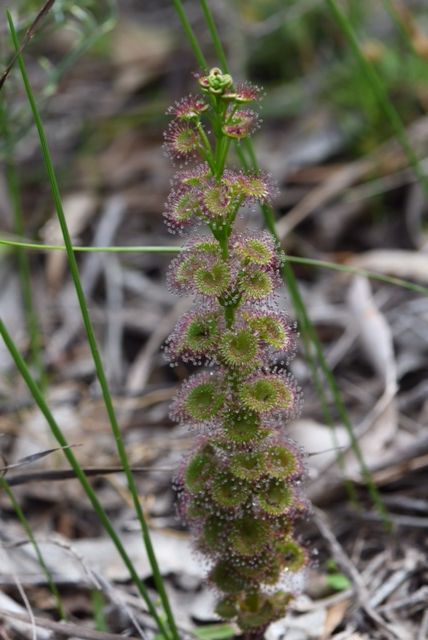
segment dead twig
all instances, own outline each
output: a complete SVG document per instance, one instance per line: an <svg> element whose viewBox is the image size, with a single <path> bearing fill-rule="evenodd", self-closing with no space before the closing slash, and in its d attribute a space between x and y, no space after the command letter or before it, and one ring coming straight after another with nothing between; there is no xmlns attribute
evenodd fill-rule
<svg viewBox="0 0 428 640"><path fill-rule="evenodd" d="M4 71L0 78L0 90L1 90L7 78L20 55L22 54L30 41L35 35L42 20L47 15L54 4L56 0L48 0L42 7L26 32L19 48Z"/></svg>
<svg viewBox="0 0 428 640"><path fill-rule="evenodd" d="M291 231L304 220L360 180L367 176L374 170L385 164L394 171L407 165L403 152L397 146L395 139L388 141L369 157L352 163L341 168L320 185L311 191L277 223L277 230L279 237L283 239L288 236ZM413 145L419 146L427 138L428 130L428 118L423 117L412 125L407 132Z"/></svg>
<svg viewBox="0 0 428 640"><path fill-rule="evenodd" d="M81 638L84 640L123 640L123 636L107 632L101 632L71 623L67 622L56 622L45 618L35 617L32 620L28 614L19 613L6 610L0 608L0 617L9 618L27 623L34 622L36 626L56 632L59 636L73 636ZM128 636L126 640L141 640L140 638Z"/></svg>
<svg viewBox="0 0 428 640"><path fill-rule="evenodd" d="M17 475L8 480L9 486L16 486L36 481L58 481L72 479L76 479L75 472L71 469L66 469L62 470L49 470ZM122 466L113 466L115 467L84 468L83 471L88 476L95 476L106 475L114 473L124 473ZM164 473L172 473L173 469L164 467L160 468L146 467L132 467L132 472L137 473L157 471Z"/></svg>
<svg viewBox="0 0 428 640"><path fill-rule="evenodd" d="M368 591L361 576L354 565L341 546L328 524L327 519L321 510L314 508L314 518L317 526L322 536L328 542L334 558L339 566L349 577L352 581L357 599L360 606L369 618L377 625L382 628L384 632L390 640L399 640L399 638L382 617L374 610L370 604Z"/></svg>

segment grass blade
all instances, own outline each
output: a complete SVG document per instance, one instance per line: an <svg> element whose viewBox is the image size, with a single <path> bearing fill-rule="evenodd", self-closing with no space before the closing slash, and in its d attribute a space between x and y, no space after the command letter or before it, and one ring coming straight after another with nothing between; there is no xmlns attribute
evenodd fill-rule
<svg viewBox="0 0 428 640"><path fill-rule="evenodd" d="M80 279L78 267L71 240L64 212L59 188L44 129L32 90L22 55L18 55L18 62L23 82L38 133L42 152L58 219L64 240L70 271L79 303L87 337L90 347L103 397L104 402L117 448L119 457L124 470L136 513L140 524L144 544L152 570L154 581L167 617L172 637L178 640L178 633L150 537L149 529L145 519L139 499L137 487L132 472L116 415L101 357L98 348L83 289ZM11 15L7 13L9 25L15 50L19 53L19 44ZM161 630L168 636L162 623Z"/></svg>
<svg viewBox="0 0 428 640"><path fill-rule="evenodd" d="M81 246L73 245L72 252L97 253L178 253L183 250L181 247L167 246L146 246L142 245L132 246ZM0 246L18 247L31 250L48 251L66 251L66 245L46 244L33 242L25 240L20 240L12 238L3 238L0 238Z"/></svg>
<svg viewBox="0 0 428 640"><path fill-rule="evenodd" d="M221 40L218 33L212 14L209 8L206 0L200 0L200 5L212 39L217 56L221 67L223 71L227 72L229 71L228 64Z"/></svg>
<svg viewBox="0 0 428 640"><path fill-rule="evenodd" d="M23 358L17 348L3 321L0 318L0 333L15 364L31 393L37 405L44 416L54 437L62 448L65 456L75 473L91 503L102 525L111 539L129 572L134 583L146 603L149 611L157 623L161 632L168 638L164 625L151 600L145 585L140 579L122 543L111 522L96 495L87 477L73 453L67 440L47 404L42 391L32 376Z"/></svg>
<svg viewBox="0 0 428 640"><path fill-rule="evenodd" d="M66 618L65 612L58 588L54 581L50 570L45 561L39 546L33 534L30 524L27 519L8 482L4 477L0 477L0 486L8 496L20 522L27 536L33 547L40 566L45 576L50 590L55 600L60 619L65 620Z"/></svg>
<svg viewBox="0 0 428 640"><path fill-rule="evenodd" d="M208 64L189 21L183 6L181 0L173 0L173 4L176 11L180 20L183 30L189 43L191 47L195 57L201 69L205 71L208 69Z"/></svg>
<svg viewBox="0 0 428 640"><path fill-rule="evenodd" d="M317 268L328 269L352 275L358 275L394 286L407 289L415 293L428 296L428 287L398 277L385 275L385 274L345 264L291 255L287 255L287 262L294 263ZM94 253L116 253L120 254L139 253L148 253L161 254L180 253L183 247L171 246L147 246L143 245L117 246L79 246L73 245L73 252ZM25 248L30 250L45 251L66 251L65 245L53 245L10 239L0 238L0 246Z"/></svg>
<svg viewBox="0 0 428 640"><path fill-rule="evenodd" d="M417 178L425 192L428 196L428 180L420 164L419 158L415 152L409 139L400 116L394 106L389 99L385 86L376 70L363 54L353 27L346 15L339 6L336 0L325 0L330 10L342 31L358 63L369 88L372 92L396 136L408 160L414 171Z"/></svg>

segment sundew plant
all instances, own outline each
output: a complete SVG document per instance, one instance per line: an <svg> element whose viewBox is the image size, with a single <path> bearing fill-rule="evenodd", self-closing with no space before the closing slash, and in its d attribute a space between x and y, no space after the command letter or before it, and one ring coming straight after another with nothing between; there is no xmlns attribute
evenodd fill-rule
<svg viewBox="0 0 428 640"><path fill-rule="evenodd" d="M293 573L300 572L307 563L307 553L295 535L295 523L309 508L299 489L303 471L302 453L283 433L283 424L298 412L301 392L286 368L295 351L296 337L295 326L279 307L277 291L281 284L282 252L269 233L250 228L246 216L253 205L269 202L276 190L268 174L243 172L226 166L231 142L248 138L260 124L258 114L248 106L260 100L260 89L250 84L234 84L232 76L215 67L206 75L197 76L201 94L188 96L171 107L168 112L173 117L164 136L168 155L183 165L175 175L165 214L166 225L172 233L188 232L190 237L179 256L172 261L168 274L169 288L177 294L194 296L194 308L180 319L166 342L164 351L171 364L180 361L205 367L182 383L171 409L172 419L191 426L196 432L195 446L179 472L177 483L180 516L189 524L197 549L208 565L208 579L218 594L216 612L223 618L236 621L248 638L261 637L268 624L283 616L292 597Z"/></svg>

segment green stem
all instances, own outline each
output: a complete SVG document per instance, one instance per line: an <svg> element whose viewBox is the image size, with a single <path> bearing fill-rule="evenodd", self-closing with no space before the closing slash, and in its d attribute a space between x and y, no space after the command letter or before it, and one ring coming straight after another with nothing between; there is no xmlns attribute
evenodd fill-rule
<svg viewBox="0 0 428 640"><path fill-rule="evenodd" d="M220 180L223 174L230 146L231 139L225 136L221 138L221 143L219 146L219 150L217 162L217 180Z"/></svg>
<svg viewBox="0 0 428 640"><path fill-rule="evenodd" d="M73 252L92 253L162 253L178 253L182 251L182 247L172 246L145 246L141 245L133 246L95 246L97 247L73 245ZM7 238L0 238L0 246L24 248L29 250L48 251L66 251L65 245L47 244L39 243L16 239L8 236Z"/></svg>
<svg viewBox="0 0 428 640"><path fill-rule="evenodd" d="M239 307L240 301L239 301L234 304L224 304L222 305L224 310L224 315L226 323L226 326L230 329L233 327L235 319L235 313L237 308Z"/></svg>
<svg viewBox="0 0 428 640"><path fill-rule="evenodd" d="M102 393L103 398L121 463L124 469L129 489L140 525L144 544L153 573L154 581L165 611L171 631L172 639L179 640L178 632L155 555L149 531L140 502L137 487L132 472L116 415L101 357L98 348L82 285L80 279L78 267L71 240L64 212L59 188L45 132L35 100L22 56L18 55L18 63L26 92L38 133L53 198L66 249L69 267L79 303L86 332ZM19 51L19 45L11 14L7 13L10 31L16 51ZM162 624L162 632L168 637Z"/></svg>
<svg viewBox="0 0 428 640"><path fill-rule="evenodd" d="M243 144L248 154L250 161L250 163L257 172L259 169L257 160L251 140L247 138L243 140Z"/></svg>
<svg viewBox="0 0 428 640"><path fill-rule="evenodd" d="M173 4L180 20L183 30L190 44L193 51L195 57L199 65L202 70L207 71L208 67L208 64L189 21L186 14L183 6L181 0L173 0Z"/></svg>
<svg viewBox="0 0 428 640"><path fill-rule="evenodd" d="M290 263L302 264L309 267L328 269L348 274L360 275L370 279L379 281L394 286L404 288L412 292L428 296L428 287L421 285L393 276L389 276L369 270L344 264L292 255L287 255L287 261ZM79 246L73 245L73 252L94 253L116 253L120 254L137 253L152 253L159 254L180 253L183 248L175 246L146 246L142 245L124 246L99 246L95 247L87 246ZM0 238L0 246L11 247L18 247L30 250L47 251L65 251L65 245L54 245Z"/></svg>
<svg viewBox="0 0 428 640"><path fill-rule="evenodd" d="M314 347L319 364L332 394L336 408L349 436L352 450L359 464L362 476L372 500L383 520L386 527L390 527L391 521L372 476L367 466L358 441L335 378L327 362L320 342L300 294L294 272L287 263L282 272L294 301L295 307L299 314L299 321L303 333L307 334ZM276 232L272 210L265 204L264 213L269 221L269 225L274 229L274 236L278 239ZM355 503L356 499L355 489L352 483L346 480L345 484L350 500ZM340 466L342 459L340 453L337 457ZM312 355L309 360L312 361Z"/></svg>
<svg viewBox="0 0 428 640"><path fill-rule="evenodd" d="M257 161L255 162L248 162L248 161L243 151L242 145L235 141L235 151L238 157L242 167L245 171L249 171L251 166L252 166L254 170L257 165Z"/></svg>
<svg viewBox="0 0 428 640"><path fill-rule="evenodd" d="M216 26L211 12L206 1L207 0L200 0L200 5L209 30L211 36L217 56L223 71L227 73L229 72L228 64L221 40L219 37L217 28Z"/></svg>
<svg viewBox="0 0 428 640"><path fill-rule="evenodd" d="M158 625L159 629L163 633L164 639L168 637L164 624L154 606L144 584L140 579L129 556L126 551L119 536L114 529L106 513L98 499L86 475L74 455L67 440L49 408L46 402L42 391L33 378L26 364L2 320L0 318L0 333L11 356L17 368L28 387L35 401L46 420L54 437L63 449L64 454L86 493L102 525L111 539L129 572L134 583L146 603L150 613Z"/></svg>
<svg viewBox="0 0 428 640"><path fill-rule="evenodd" d="M50 590L55 600L57 609L61 620L65 620L66 616L65 612L59 591L54 581L50 570L45 561L39 546L34 536L30 525L22 509L6 479L3 477L0 478L0 485L7 494L13 507L24 530L33 547L40 566L45 576Z"/></svg>
<svg viewBox="0 0 428 640"><path fill-rule="evenodd" d="M228 219L228 224L231 230L237 215L241 206L242 206L244 199L242 196L238 201L234 209Z"/></svg>
<svg viewBox="0 0 428 640"><path fill-rule="evenodd" d="M384 85L376 70L363 54L354 30L346 15L339 6L335 0L326 0L327 4L340 27L354 54L368 85L396 135L398 140L424 191L428 194L428 180L421 166L420 161L413 148L407 134L400 116L390 100Z"/></svg>
<svg viewBox="0 0 428 640"><path fill-rule="evenodd" d="M337 444L336 430L331 410L330 411L327 395L319 375L319 371L317 361L313 354L312 346L313 338L310 327L310 320L307 314L305 306L299 292L298 285L293 272L287 265L282 270L283 279L287 282L287 286L293 301L299 326L302 330L302 339L305 357L310 369L314 385L321 404L322 411L325 422L331 428L333 444L337 450L336 455L336 461L343 475L345 488L350 501L354 506L359 506L358 497L353 483L346 478L346 467L344 457Z"/></svg>
<svg viewBox="0 0 428 640"><path fill-rule="evenodd" d="M224 227L220 229L215 228L212 224L209 224L210 231L219 244L221 249L222 258L227 261L229 256L228 245L228 241L230 233L230 229Z"/></svg>
<svg viewBox="0 0 428 640"><path fill-rule="evenodd" d="M212 150L211 145L202 125L200 121L198 121L197 126L198 133L201 140L202 146L204 153L204 157L206 160L212 173L215 174L216 172L216 168Z"/></svg>

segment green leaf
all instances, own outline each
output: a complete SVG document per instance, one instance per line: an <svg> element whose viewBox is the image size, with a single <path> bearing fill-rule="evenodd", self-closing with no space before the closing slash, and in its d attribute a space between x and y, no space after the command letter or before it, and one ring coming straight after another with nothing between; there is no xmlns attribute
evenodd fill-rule
<svg viewBox="0 0 428 640"><path fill-rule="evenodd" d="M340 573L331 574L326 576L327 583L330 588L336 591L343 591L351 587L353 585L348 578L344 575Z"/></svg>
<svg viewBox="0 0 428 640"><path fill-rule="evenodd" d="M228 624L213 624L198 628L193 631L193 635L202 640L228 640L226 639L231 638L235 635L236 629L232 625Z"/></svg>

